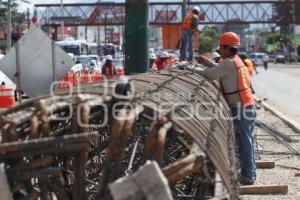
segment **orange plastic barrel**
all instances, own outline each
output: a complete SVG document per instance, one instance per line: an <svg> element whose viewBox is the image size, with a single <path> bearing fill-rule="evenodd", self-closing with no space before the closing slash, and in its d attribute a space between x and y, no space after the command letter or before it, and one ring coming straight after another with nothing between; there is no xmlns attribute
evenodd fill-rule
<svg viewBox="0 0 300 200"><path fill-rule="evenodd" d="M0 108L9 108L15 106L16 102L15 103L14 89L10 87L4 86L0 86Z"/></svg>
<svg viewBox="0 0 300 200"><path fill-rule="evenodd" d="M89 71L85 70L81 78L81 83L87 83L91 82L91 76Z"/></svg>
<svg viewBox="0 0 300 200"><path fill-rule="evenodd" d="M120 68L118 68L117 71L117 76L123 76L124 74L124 69Z"/></svg>
<svg viewBox="0 0 300 200"><path fill-rule="evenodd" d="M94 81L98 81L101 80L101 72L102 71L98 70L94 72L92 80Z"/></svg>

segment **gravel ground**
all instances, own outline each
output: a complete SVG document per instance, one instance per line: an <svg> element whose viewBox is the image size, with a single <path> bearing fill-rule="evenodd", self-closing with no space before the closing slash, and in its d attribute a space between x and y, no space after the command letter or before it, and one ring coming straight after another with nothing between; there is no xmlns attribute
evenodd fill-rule
<svg viewBox="0 0 300 200"><path fill-rule="evenodd" d="M275 169L258 169L257 174L257 180L255 185L288 185L288 195L241 195L241 200L284 200L282 199L299 200L300 198L300 177L295 177L295 173L300 173L300 156L292 155L271 155L257 154L257 160L266 161L275 161L276 166ZM291 147L300 152L300 133L296 133L291 129L283 122L278 118L267 111L262 109L257 111L257 119L265 123L289 136L298 141L292 143L288 143ZM292 152L291 150L276 141L267 133L263 130L256 127L255 131L255 135L257 146L258 151L280 152Z"/></svg>

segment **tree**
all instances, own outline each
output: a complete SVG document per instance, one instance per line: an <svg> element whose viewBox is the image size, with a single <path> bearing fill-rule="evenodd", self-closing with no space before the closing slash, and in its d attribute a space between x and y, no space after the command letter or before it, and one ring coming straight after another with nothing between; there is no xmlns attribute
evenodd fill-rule
<svg viewBox="0 0 300 200"><path fill-rule="evenodd" d="M11 8L12 20L12 24L19 24L23 22L24 22L25 16L25 14L23 13L18 12L18 3L17 5L16 0L11 0ZM6 25L7 21L7 18L6 18L8 11L8 0L0 0L0 25Z"/></svg>
<svg viewBox="0 0 300 200"><path fill-rule="evenodd" d="M213 49L214 45L213 47L213 41L211 37L207 36L202 36L204 37L201 37L199 45L199 54L210 53Z"/></svg>
<svg viewBox="0 0 300 200"><path fill-rule="evenodd" d="M199 37L199 54L208 53L212 52L213 48L217 46L217 44L219 36L219 32L217 28L215 27L206 27L203 32Z"/></svg>
<svg viewBox="0 0 300 200"><path fill-rule="evenodd" d="M294 34L293 33L293 26L292 26L295 19L295 23L298 23L300 20L300 13L296 11L300 10L300 2L298 1L293 1L289 0L287 1L278 1L280 2L274 4L274 18L278 21L277 25L280 27L280 36L281 45L283 46L287 44L291 43L291 39L290 35Z"/></svg>

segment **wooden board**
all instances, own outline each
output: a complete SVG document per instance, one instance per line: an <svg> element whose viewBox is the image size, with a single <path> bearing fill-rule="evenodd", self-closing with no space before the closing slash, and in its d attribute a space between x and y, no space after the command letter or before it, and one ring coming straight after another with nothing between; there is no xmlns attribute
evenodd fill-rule
<svg viewBox="0 0 300 200"><path fill-rule="evenodd" d="M275 162L271 161L256 161L256 167L259 169L271 169L275 168Z"/></svg>
<svg viewBox="0 0 300 200"><path fill-rule="evenodd" d="M250 194L254 195L271 194L287 194L288 192L288 185L253 185L249 186L241 186L240 189L240 195Z"/></svg>

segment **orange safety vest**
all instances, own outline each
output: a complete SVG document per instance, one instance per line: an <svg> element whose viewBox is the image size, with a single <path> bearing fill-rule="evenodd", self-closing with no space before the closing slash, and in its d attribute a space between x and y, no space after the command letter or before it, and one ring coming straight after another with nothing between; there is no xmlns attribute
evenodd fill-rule
<svg viewBox="0 0 300 200"><path fill-rule="evenodd" d="M247 106L252 105L255 103L250 86L250 78L248 69L245 65L241 59L238 55L236 55L232 57L231 58L235 64L238 76L238 90L233 92L227 93L224 90L225 97L231 95L236 94L238 93L240 97L242 105L246 107Z"/></svg>
<svg viewBox="0 0 300 200"><path fill-rule="evenodd" d="M115 67L112 63L111 69L112 67L112 70L110 70L110 67L105 64L104 67L104 73L103 73L107 78L108 79L114 79L115 73Z"/></svg>
<svg viewBox="0 0 300 200"><path fill-rule="evenodd" d="M252 61L248 58L247 58L243 60L247 67L250 75L252 75L255 69L254 70L254 65Z"/></svg>
<svg viewBox="0 0 300 200"><path fill-rule="evenodd" d="M167 68L173 63L170 63L169 57L168 59L164 60L158 59L155 61L156 67L157 65L157 70L161 70L162 69Z"/></svg>
<svg viewBox="0 0 300 200"><path fill-rule="evenodd" d="M185 17L183 23L181 27L183 29L191 29L192 25L192 19L195 15L196 18L198 16L192 12L189 12Z"/></svg>

